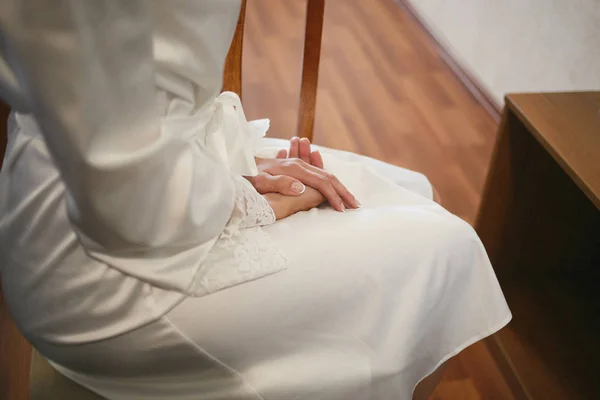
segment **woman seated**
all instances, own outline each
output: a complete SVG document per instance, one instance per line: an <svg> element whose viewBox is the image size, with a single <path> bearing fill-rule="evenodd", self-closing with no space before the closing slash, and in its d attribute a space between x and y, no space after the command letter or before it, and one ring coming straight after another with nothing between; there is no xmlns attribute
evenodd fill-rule
<svg viewBox="0 0 600 400"><path fill-rule="evenodd" d="M235 28L240 6L238 1L172 1L116 0L111 2L58 0L50 2L0 0L0 27L4 41L0 51L0 95L13 109L9 122L9 145L0 178L1 273L5 299L21 331L59 372L109 399L409 399L416 385L462 349L501 328L511 317L484 249L472 228L431 200L431 187L422 175L352 154L313 148L305 140L265 147L266 121L247 122L238 97L230 92L219 95L224 60Z"/></svg>

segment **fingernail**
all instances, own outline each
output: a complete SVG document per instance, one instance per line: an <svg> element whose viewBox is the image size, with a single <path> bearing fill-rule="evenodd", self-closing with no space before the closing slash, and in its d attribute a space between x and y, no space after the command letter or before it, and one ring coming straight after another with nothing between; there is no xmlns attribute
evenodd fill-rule
<svg viewBox="0 0 600 400"><path fill-rule="evenodd" d="M305 185L300 182L294 182L291 187L293 192L300 194L304 193L305 189L306 189Z"/></svg>
<svg viewBox="0 0 600 400"><path fill-rule="evenodd" d="M345 212L346 210L346 209L343 203L341 205L341 212Z"/></svg>
<svg viewBox="0 0 600 400"><path fill-rule="evenodd" d="M359 208L363 205L359 202L359 201L355 199L355 201L358 209Z"/></svg>

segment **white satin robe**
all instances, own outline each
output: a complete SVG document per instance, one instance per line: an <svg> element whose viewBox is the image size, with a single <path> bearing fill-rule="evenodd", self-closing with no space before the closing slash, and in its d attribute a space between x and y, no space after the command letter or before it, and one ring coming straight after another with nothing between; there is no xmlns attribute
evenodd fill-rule
<svg viewBox="0 0 600 400"><path fill-rule="evenodd" d="M235 94L219 94L223 65L239 12L239 1L156 0L66 1L0 0L0 96L14 108L9 123L9 145L0 178L0 239L2 285L6 301L21 331L59 371L109 399L408 399L416 383L452 355L507 323L511 317L480 240L469 226L431 201L431 187L422 175L355 155L322 148L327 169L336 174L357 196L364 207L341 214L322 206L275 223L272 209L241 176L255 174L254 153L270 156L285 143L260 139L268 127L266 121L247 122Z"/></svg>

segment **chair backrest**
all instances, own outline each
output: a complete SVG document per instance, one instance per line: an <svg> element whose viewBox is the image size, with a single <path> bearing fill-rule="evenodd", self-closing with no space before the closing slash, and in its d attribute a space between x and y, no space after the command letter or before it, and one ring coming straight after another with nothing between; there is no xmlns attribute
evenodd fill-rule
<svg viewBox="0 0 600 400"><path fill-rule="evenodd" d="M308 137L312 142L316 103L323 22L325 0L307 0L306 17L304 44L298 118L296 135L300 137ZM223 89L235 92L242 98L242 61L244 28L246 4L246 0L242 0L242 6L235 34L225 64Z"/></svg>

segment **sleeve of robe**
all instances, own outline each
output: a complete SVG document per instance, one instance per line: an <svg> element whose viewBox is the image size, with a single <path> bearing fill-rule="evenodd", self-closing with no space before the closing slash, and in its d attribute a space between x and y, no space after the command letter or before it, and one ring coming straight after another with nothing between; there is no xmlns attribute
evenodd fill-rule
<svg viewBox="0 0 600 400"><path fill-rule="evenodd" d="M162 125L165 114L165 100L174 97L160 88L160 65L155 59L156 44L153 35L158 17L152 1L142 0L103 1L89 0L68 1L2 0L0 16L1 41L0 94L17 111L33 115L65 184L69 219L88 254L129 274L169 289L186 291L199 266L229 223L252 227L239 209L245 206L243 190L252 191L212 157L183 137L165 133ZM199 79L217 79L210 90L220 88L220 71L210 73L193 67L180 73ZM255 225L274 222L271 214L261 220L254 218ZM262 198L256 197L261 207L272 213ZM174 68L170 73L173 77L179 72Z"/></svg>

